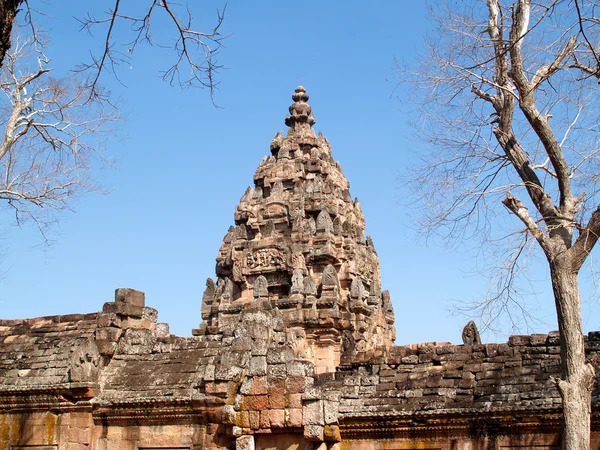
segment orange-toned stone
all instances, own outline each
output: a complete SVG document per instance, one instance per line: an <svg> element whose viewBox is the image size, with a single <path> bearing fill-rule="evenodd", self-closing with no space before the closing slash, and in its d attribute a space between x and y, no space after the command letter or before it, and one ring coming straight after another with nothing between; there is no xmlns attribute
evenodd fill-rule
<svg viewBox="0 0 600 450"><path fill-rule="evenodd" d="M286 393L284 389L280 388L273 388L269 387L269 393L268 397L269 401L269 407L272 409L282 409L286 407Z"/></svg>
<svg viewBox="0 0 600 450"><path fill-rule="evenodd" d="M285 425L285 410L283 409L272 409L270 410L269 411L269 416L272 429L273 428L283 428Z"/></svg>
<svg viewBox="0 0 600 450"><path fill-rule="evenodd" d="M236 425L239 427L245 428L249 428L250 426L249 414L248 411L239 411L236 417Z"/></svg>
<svg viewBox="0 0 600 450"><path fill-rule="evenodd" d="M270 423L270 415L268 410L264 410L260 412L260 421L259 425L261 429L266 429L270 428L271 424Z"/></svg>
<svg viewBox="0 0 600 450"><path fill-rule="evenodd" d="M260 412L258 411L248 411L250 427L254 430L259 429L260 427Z"/></svg>
<svg viewBox="0 0 600 450"><path fill-rule="evenodd" d="M252 393L255 395L263 395L267 394L268 390L267 389L267 381L266 377L254 377L252 389Z"/></svg>
<svg viewBox="0 0 600 450"><path fill-rule="evenodd" d="M287 397L287 407L290 408L301 408L302 406L302 394L298 393L296 394L289 394Z"/></svg>
<svg viewBox="0 0 600 450"><path fill-rule="evenodd" d="M301 393L305 392L305 377L299 376L289 376L286 381L288 392L292 394Z"/></svg>
<svg viewBox="0 0 600 450"><path fill-rule="evenodd" d="M254 410L263 411L269 409L269 400L268 396L264 395L256 395L258 396L254 396Z"/></svg>
<svg viewBox="0 0 600 450"><path fill-rule="evenodd" d="M285 410L285 422L286 426L293 427L302 427L302 408L291 408Z"/></svg>

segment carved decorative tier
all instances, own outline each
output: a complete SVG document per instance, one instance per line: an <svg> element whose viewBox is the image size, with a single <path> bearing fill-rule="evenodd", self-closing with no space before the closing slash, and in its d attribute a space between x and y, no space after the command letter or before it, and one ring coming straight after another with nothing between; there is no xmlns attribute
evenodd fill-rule
<svg viewBox="0 0 600 450"><path fill-rule="evenodd" d="M299 346L305 354L296 356L314 360L318 372L331 372L341 363L366 360L383 354L395 338L394 319L388 292L381 292L379 261L370 237L364 237L365 222L358 200L352 200L348 183L337 162L332 157L329 142L320 133L317 137L311 127L315 122L305 89L300 86L295 90L285 123L289 128L286 138L279 132L270 144L271 155L264 158L255 173L253 187L249 187L241 198L234 215L235 226L230 227L217 256L216 281L209 279L202 303L203 323L197 334L219 333L230 335L238 323L240 310L269 309L282 318L285 333L305 336L306 342Z"/></svg>

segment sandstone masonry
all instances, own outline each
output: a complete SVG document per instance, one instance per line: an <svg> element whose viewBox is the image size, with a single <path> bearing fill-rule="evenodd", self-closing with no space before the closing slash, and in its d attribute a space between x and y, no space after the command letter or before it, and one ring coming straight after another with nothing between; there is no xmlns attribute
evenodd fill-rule
<svg viewBox="0 0 600 450"><path fill-rule="evenodd" d="M505 344L481 344L474 323L465 328L463 344L427 343L394 347L394 318L389 293L381 288L378 259L372 240L364 235L365 223L358 200L351 197L348 184L326 138L313 132L314 117L304 88L297 87L286 121L288 135L277 134L271 144L271 155L265 157L235 211L234 220L217 255L216 280L208 279L201 306L202 322L189 338L170 335L168 325L157 322L158 311L147 306L143 292L118 288L114 299L96 313L0 321L0 449L38 450L251 449L323 450L358 449L560 449L561 402L552 380L560 375L558 334L513 336ZM600 448L598 389L593 396L593 448ZM600 332L589 333L586 343L590 358L600 350Z"/></svg>

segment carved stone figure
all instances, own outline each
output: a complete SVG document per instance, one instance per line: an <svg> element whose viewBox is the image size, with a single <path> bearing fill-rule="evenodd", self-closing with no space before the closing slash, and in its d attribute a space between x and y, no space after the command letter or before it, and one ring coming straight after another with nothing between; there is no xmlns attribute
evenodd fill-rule
<svg viewBox="0 0 600 450"><path fill-rule="evenodd" d="M309 233L310 235L314 235L316 232L316 224L314 218L310 217L311 218L307 219L305 226L305 228Z"/></svg>
<svg viewBox="0 0 600 450"><path fill-rule="evenodd" d="M333 265L329 264L330 265L326 266L322 274L322 282L323 286L338 286L339 282L336 270Z"/></svg>
<svg viewBox="0 0 600 450"><path fill-rule="evenodd" d="M262 274L254 280L253 293L254 298L268 297L268 283L266 278Z"/></svg>
<svg viewBox="0 0 600 450"><path fill-rule="evenodd" d="M360 277L354 277L351 284L350 295L352 299L362 300L364 296L364 286L362 280L360 280Z"/></svg>
<svg viewBox="0 0 600 450"><path fill-rule="evenodd" d="M207 278L206 282L206 286L202 299L202 305L211 305L216 295L217 287L215 283L212 279L213 278Z"/></svg>
<svg viewBox="0 0 600 450"><path fill-rule="evenodd" d="M303 279L304 293L308 296L316 296L317 294L317 286L312 276L308 276Z"/></svg>
<svg viewBox="0 0 600 450"><path fill-rule="evenodd" d="M303 269L301 268L297 268L293 271L291 292L292 294L299 293L303 293L304 291L304 276Z"/></svg>
<svg viewBox="0 0 600 450"><path fill-rule="evenodd" d="M481 344L481 340L475 321L471 320L464 326L462 334L462 338L464 345L472 345Z"/></svg>

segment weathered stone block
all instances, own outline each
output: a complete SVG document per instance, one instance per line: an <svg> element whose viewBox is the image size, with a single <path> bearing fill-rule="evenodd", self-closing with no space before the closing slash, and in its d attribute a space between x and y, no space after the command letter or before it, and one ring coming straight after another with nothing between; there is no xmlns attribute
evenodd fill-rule
<svg viewBox="0 0 600 450"><path fill-rule="evenodd" d="M145 293L143 292L128 288L120 288L115 290L115 302L120 303L126 303L134 306L143 307L145 306Z"/></svg>
<svg viewBox="0 0 600 450"><path fill-rule="evenodd" d="M96 339L114 342L118 341L123 331L119 328L113 327L105 327L103 328L97 328L95 334Z"/></svg>
<svg viewBox="0 0 600 450"><path fill-rule="evenodd" d="M220 365L216 365L215 368L214 379L220 381L226 381L230 380L234 381L238 381L243 373L243 369L241 367L233 366Z"/></svg>
<svg viewBox="0 0 600 450"><path fill-rule="evenodd" d="M324 438L324 433L323 426L319 425L304 425L304 436L306 440L314 442L323 442Z"/></svg>
<svg viewBox="0 0 600 450"><path fill-rule="evenodd" d="M324 420L325 424L336 424L338 421L338 417L339 401L335 401L325 400L323 403L323 410Z"/></svg>
<svg viewBox="0 0 600 450"><path fill-rule="evenodd" d="M255 445L254 436L250 435L246 435L242 436L239 436L236 440L236 450L255 450Z"/></svg>
<svg viewBox="0 0 600 450"><path fill-rule="evenodd" d="M222 416L222 420L223 424L228 425L235 425L236 423L236 412L233 406L234 405L226 405L223 407Z"/></svg>
<svg viewBox="0 0 600 450"><path fill-rule="evenodd" d="M508 344L511 346L525 346L530 345L531 339L532 338L528 335L514 335L509 337Z"/></svg>
<svg viewBox="0 0 600 450"><path fill-rule="evenodd" d="M108 327L121 327L121 320L119 316L114 313L100 313L97 317L97 325L99 328Z"/></svg>
<svg viewBox="0 0 600 450"><path fill-rule="evenodd" d="M305 401L303 407L303 425L318 425L322 426L325 424L324 419L323 402L318 400L313 400L309 401Z"/></svg>
<svg viewBox="0 0 600 450"><path fill-rule="evenodd" d="M302 394L298 393L299 394L288 394L287 397L287 405L285 405L289 408L301 408L302 406Z"/></svg>
<svg viewBox="0 0 600 450"><path fill-rule="evenodd" d="M249 415L248 411L241 411L237 413L236 418L236 425L239 427L246 428L250 428L250 424Z"/></svg>
<svg viewBox="0 0 600 450"><path fill-rule="evenodd" d="M264 411L260 411L260 421L259 425L260 429L269 429L271 425L270 424L270 418L269 411L267 410L262 410Z"/></svg>
<svg viewBox="0 0 600 450"><path fill-rule="evenodd" d="M337 425L326 425L323 430L324 434L324 440L330 442L341 442L341 436L339 428Z"/></svg>
<svg viewBox="0 0 600 450"><path fill-rule="evenodd" d="M253 356L250 360L249 375L256 376L263 376L267 374L267 358L264 356Z"/></svg>
<svg viewBox="0 0 600 450"><path fill-rule="evenodd" d="M272 409L270 410L269 411L269 417L271 425L271 428L283 428L285 425L285 413L284 409Z"/></svg>
<svg viewBox="0 0 600 450"><path fill-rule="evenodd" d="M305 377L297 376L289 376L286 380L286 385L288 393L292 394L303 393L306 387L305 384Z"/></svg>
<svg viewBox="0 0 600 450"><path fill-rule="evenodd" d="M290 408L285 410L285 425L289 427L301 427L303 422L303 417L302 408Z"/></svg>
<svg viewBox="0 0 600 450"><path fill-rule="evenodd" d="M250 411L248 412L249 416L250 428L254 430L256 430L260 428L260 411Z"/></svg>
<svg viewBox="0 0 600 450"><path fill-rule="evenodd" d="M272 387L270 386L268 390L269 406L270 409L282 409L286 407L286 393L285 389L276 387Z"/></svg>
<svg viewBox="0 0 600 450"><path fill-rule="evenodd" d="M268 387L267 378L265 377L255 377L253 378L252 389L252 393L255 395L266 395L268 391Z"/></svg>
<svg viewBox="0 0 600 450"><path fill-rule="evenodd" d="M273 349L269 350L266 356L268 365L275 364L285 364L293 360L293 352L291 348L286 347L286 348L274 350Z"/></svg>

